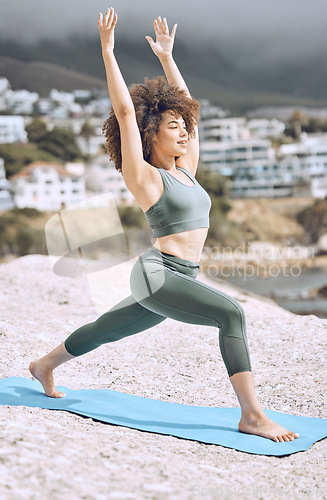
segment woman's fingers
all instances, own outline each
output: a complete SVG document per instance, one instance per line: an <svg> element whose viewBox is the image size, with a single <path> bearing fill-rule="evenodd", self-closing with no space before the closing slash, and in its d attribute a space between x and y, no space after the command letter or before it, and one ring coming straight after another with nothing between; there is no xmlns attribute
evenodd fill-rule
<svg viewBox="0 0 327 500"><path fill-rule="evenodd" d="M117 22L118 18L117 13L115 13L111 26L111 28L114 28Z"/></svg>
<svg viewBox="0 0 327 500"><path fill-rule="evenodd" d="M104 17L103 16L101 12L99 15L98 25L101 27L112 28L114 28L117 22L118 16L114 13L114 9L112 8L108 8L108 9Z"/></svg>
<svg viewBox="0 0 327 500"><path fill-rule="evenodd" d="M173 27L171 34L171 37L174 38L175 36L176 31L177 27L177 25L176 23Z"/></svg>
<svg viewBox="0 0 327 500"><path fill-rule="evenodd" d="M161 34L164 33L164 28L161 17L159 15L158 17L158 24L160 31Z"/></svg>
<svg viewBox="0 0 327 500"><path fill-rule="evenodd" d="M108 22L111 12L112 9L109 9L109 7L104 17L104 20L103 23L105 27L108 23Z"/></svg>
<svg viewBox="0 0 327 500"><path fill-rule="evenodd" d="M165 17L163 20L163 24L164 32L166 35L169 35L169 31L167 21Z"/></svg>
<svg viewBox="0 0 327 500"><path fill-rule="evenodd" d="M154 20L154 27L156 34L164 34L169 36L169 30L167 20L168 19L164 18L163 21L159 15L158 18ZM174 37L176 32L177 24L175 24L172 30L171 37Z"/></svg>

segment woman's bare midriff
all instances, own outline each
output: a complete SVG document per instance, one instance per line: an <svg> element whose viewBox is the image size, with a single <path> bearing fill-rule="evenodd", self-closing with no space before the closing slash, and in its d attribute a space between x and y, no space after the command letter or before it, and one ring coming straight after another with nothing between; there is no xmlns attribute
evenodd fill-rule
<svg viewBox="0 0 327 500"><path fill-rule="evenodd" d="M151 239L152 245L160 251L174 255L183 259L192 261L198 263L201 261L201 256L203 248L209 228L203 227L196 229ZM144 171L143 181L139 186L134 182L128 188L140 205L144 213L155 203L159 200L163 193L164 189L164 185L161 176L155 167L150 165ZM185 173L179 171L173 175L183 183L189 186L193 186L193 181L187 177Z"/></svg>
<svg viewBox="0 0 327 500"><path fill-rule="evenodd" d="M158 238L153 238L151 241L152 245L159 250L179 257L185 260L189 260L198 263L201 261L201 256L203 248L208 232L208 228L200 228L192 230L169 235Z"/></svg>

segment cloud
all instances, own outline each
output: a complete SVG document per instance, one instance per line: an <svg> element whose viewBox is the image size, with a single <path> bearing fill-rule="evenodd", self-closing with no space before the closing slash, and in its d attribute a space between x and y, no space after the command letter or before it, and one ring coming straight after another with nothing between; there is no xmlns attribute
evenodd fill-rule
<svg viewBox="0 0 327 500"><path fill-rule="evenodd" d="M306 50L324 46L325 22L327 11L327 0L203 0L194 4L188 0L167 0L160 2L153 0L116 0L114 6L119 16L117 35L131 38L148 34L153 35L153 20L157 15L166 16L171 28L176 21L179 25L177 35L190 43L199 43L205 40L214 43L234 44L242 42L243 47L249 51L254 50L259 40L274 53L273 43L279 54L282 50L297 51ZM22 42L33 42L43 38L62 39L76 34L89 37L98 36L97 20L100 11L104 12L108 6L103 0L56 0L52 2L45 0L1 0L0 6L1 32L0 38Z"/></svg>

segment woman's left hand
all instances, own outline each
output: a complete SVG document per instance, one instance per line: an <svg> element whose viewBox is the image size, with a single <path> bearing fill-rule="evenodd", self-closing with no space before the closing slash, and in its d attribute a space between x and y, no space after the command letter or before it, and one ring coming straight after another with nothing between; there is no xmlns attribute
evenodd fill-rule
<svg viewBox="0 0 327 500"><path fill-rule="evenodd" d="M153 51L158 58L164 57L171 56L174 42L174 39L177 27L177 23L173 26L172 31L170 35L166 18L164 18L162 22L160 15L154 22L154 26L156 37L156 42L153 41L152 37L148 36L145 37L148 41Z"/></svg>

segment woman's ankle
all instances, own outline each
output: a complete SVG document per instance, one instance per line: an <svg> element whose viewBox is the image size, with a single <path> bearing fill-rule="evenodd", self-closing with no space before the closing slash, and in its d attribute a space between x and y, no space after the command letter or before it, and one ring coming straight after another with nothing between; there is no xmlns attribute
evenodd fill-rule
<svg viewBox="0 0 327 500"><path fill-rule="evenodd" d="M247 421L248 422L253 422L253 423L263 419L267 418L267 416L264 411L261 407L256 407L258 408L253 408L241 409L242 419Z"/></svg>

